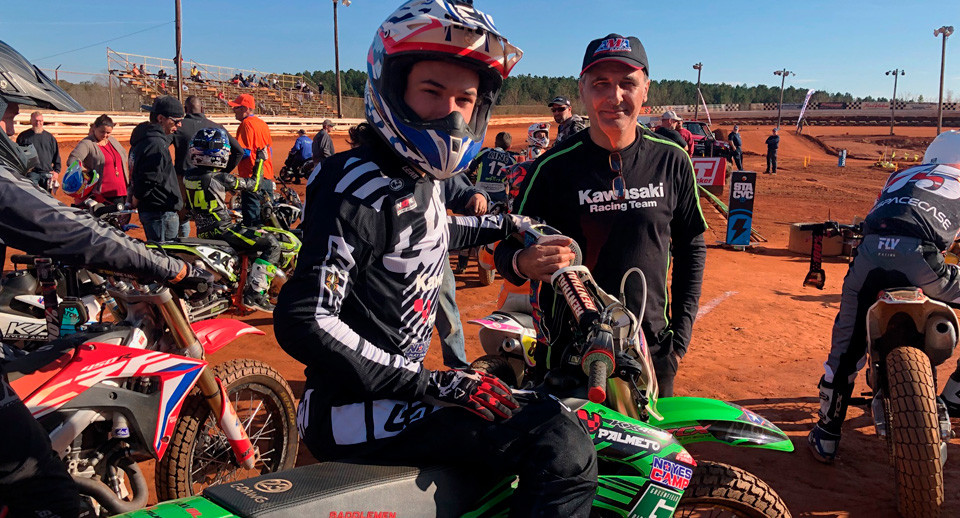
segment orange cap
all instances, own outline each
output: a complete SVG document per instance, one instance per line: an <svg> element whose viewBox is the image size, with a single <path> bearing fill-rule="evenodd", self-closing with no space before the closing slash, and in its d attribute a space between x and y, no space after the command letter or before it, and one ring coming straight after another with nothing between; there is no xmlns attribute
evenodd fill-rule
<svg viewBox="0 0 960 518"><path fill-rule="evenodd" d="M233 101L227 103L232 107L244 106L252 110L255 108L255 102L253 96L249 94L241 94Z"/></svg>

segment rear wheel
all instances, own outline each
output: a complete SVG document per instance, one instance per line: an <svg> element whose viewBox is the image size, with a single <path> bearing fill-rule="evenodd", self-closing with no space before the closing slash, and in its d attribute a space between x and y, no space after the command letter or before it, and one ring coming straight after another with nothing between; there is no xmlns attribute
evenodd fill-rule
<svg viewBox="0 0 960 518"><path fill-rule="evenodd" d="M765 482L749 472L733 466L709 461L698 461L689 485L677 507L674 516L683 518L692 517L790 518L791 515L786 505L775 491Z"/></svg>
<svg viewBox="0 0 960 518"><path fill-rule="evenodd" d="M232 404L251 441L259 450L261 459L252 470L247 470L238 465L227 439L217 423L217 417L198 392L186 400L172 437L170 449L164 459L157 463L156 474L157 491L160 500L181 498L197 494L205 487L294 467L299 443L296 427L296 408L291 388L276 370L261 362L247 359L236 359L217 366L215 370L217 377L222 380Z"/></svg>
<svg viewBox="0 0 960 518"><path fill-rule="evenodd" d="M898 347L887 353L886 364L890 394L890 439L896 478L898 509L901 515L907 517L940 517L940 507L944 500L943 476L938 418L935 397L935 388L930 361L923 351L913 347Z"/></svg>

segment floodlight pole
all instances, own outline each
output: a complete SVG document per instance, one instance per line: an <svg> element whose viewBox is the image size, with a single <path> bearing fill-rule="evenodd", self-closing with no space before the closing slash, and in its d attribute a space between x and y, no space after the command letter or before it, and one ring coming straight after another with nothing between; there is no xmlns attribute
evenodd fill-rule
<svg viewBox="0 0 960 518"><path fill-rule="evenodd" d="M774 71L774 74L782 77L780 93L780 100L778 106L778 115L777 128L780 129L783 97L784 92L785 78L789 75L795 75L793 72L785 69Z"/></svg>
<svg viewBox="0 0 960 518"><path fill-rule="evenodd" d="M943 26L933 32L935 37L942 35L942 45L941 64L939 89L938 112L937 135L941 134L942 128L943 91L945 67L945 58L946 40L954 31L953 26Z"/></svg>
<svg viewBox="0 0 960 518"><path fill-rule="evenodd" d="M905 71L899 69L895 69L891 71L887 71L885 75L894 75L894 85L893 96L891 104L890 136L894 135L894 131L895 111L896 99L897 81L899 75L905 75Z"/></svg>
<svg viewBox="0 0 960 518"><path fill-rule="evenodd" d="M333 0L333 16L334 28L335 50L336 89L337 93L337 117L342 119L342 98L341 79L339 61L338 34L338 19L337 15L338 9L338 4L343 0ZM345 2L344 5L349 7L349 2Z"/></svg>
<svg viewBox="0 0 960 518"><path fill-rule="evenodd" d="M700 101L700 88L701 82L702 62L697 62L699 63L693 65L693 69L698 70L698 75L696 91L697 91L697 96L695 100L695 112L694 121L698 120L698 112Z"/></svg>
<svg viewBox="0 0 960 518"><path fill-rule="evenodd" d="M175 0L176 22L176 53L175 58L176 62L177 84L177 99L182 102L183 88L182 59L182 19L181 0Z"/></svg>

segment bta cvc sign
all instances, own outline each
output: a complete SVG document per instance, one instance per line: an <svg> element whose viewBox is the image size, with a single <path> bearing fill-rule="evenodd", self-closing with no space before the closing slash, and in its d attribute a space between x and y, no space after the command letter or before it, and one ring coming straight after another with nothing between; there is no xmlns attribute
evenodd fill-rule
<svg viewBox="0 0 960 518"><path fill-rule="evenodd" d="M728 208L728 215L726 241L726 245L745 246L750 244L756 177L756 172L748 172L738 171L732 175L730 196Z"/></svg>

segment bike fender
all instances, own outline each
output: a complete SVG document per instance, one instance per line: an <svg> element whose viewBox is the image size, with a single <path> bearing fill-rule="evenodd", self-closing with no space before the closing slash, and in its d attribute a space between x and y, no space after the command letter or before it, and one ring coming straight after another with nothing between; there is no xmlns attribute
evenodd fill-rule
<svg viewBox="0 0 960 518"><path fill-rule="evenodd" d="M790 452L794 449L793 444L783 431L766 419L747 409L735 404L711 399L687 397L671 397L657 399L657 409L663 417L660 421L651 415L649 423L673 434L682 445L706 441L723 443L733 446L759 448Z"/></svg>
<svg viewBox="0 0 960 518"><path fill-rule="evenodd" d="M211 354L217 351L229 343L241 336L250 334L257 335L264 335L264 332L256 328L238 320L222 318L224 319L210 319L192 323L191 325L205 351L205 354Z"/></svg>

